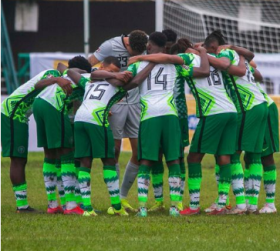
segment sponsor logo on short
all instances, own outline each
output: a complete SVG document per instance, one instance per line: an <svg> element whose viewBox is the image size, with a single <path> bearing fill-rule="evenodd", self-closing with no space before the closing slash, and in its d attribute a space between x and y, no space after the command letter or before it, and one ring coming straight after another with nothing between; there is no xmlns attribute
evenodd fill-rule
<svg viewBox="0 0 280 251"><path fill-rule="evenodd" d="M267 148L262 149L263 152L267 150L269 147L265 147Z"/></svg>
<svg viewBox="0 0 280 251"><path fill-rule="evenodd" d="M23 154L25 151L25 147L23 146L19 146L18 149L18 153Z"/></svg>
<svg viewBox="0 0 280 251"><path fill-rule="evenodd" d="M188 116L188 125L190 130L195 130L197 126L197 125L199 122L199 118L195 117L197 116L192 114Z"/></svg>

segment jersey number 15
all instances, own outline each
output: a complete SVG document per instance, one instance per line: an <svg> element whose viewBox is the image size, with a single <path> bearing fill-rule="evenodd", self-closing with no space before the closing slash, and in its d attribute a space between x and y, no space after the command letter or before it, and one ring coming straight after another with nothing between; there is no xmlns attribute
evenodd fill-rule
<svg viewBox="0 0 280 251"><path fill-rule="evenodd" d="M90 93L89 99L94 99L101 100L101 99L103 96L106 90L109 85L110 84L98 84L97 86L93 84L94 85L91 85L87 93L86 94L84 99L88 99L87 98ZM93 91L92 92L93 87L95 87Z"/></svg>

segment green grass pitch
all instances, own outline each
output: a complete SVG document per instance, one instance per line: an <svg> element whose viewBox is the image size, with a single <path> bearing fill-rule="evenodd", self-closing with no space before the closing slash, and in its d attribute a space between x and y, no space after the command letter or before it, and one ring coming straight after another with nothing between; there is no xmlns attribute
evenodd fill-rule
<svg viewBox="0 0 280 251"><path fill-rule="evenodd" d="M40 214L15 214L15 202L9 177L9 159L5 157L2 161L1 180L1 192L2 202L1 206L2 250L90 250L94 251L103 250L119 251L126 250L191 250L247 250L280 250L280 213L271 215L209 216L202 214L198 216L172 218L168 216L169 200L167 178L167 169L165 169L164 192L166 207L164 212L149 213L148 218L137 218L133 213L128 217L115 217L107 215L106 211L109 206L109 196L103 180L101 160L94 160L92 171L92 200L94 207L103 212L97 217L87 217ZM30 153L26 171L27 177L29 205L46 212L47 206L47 198L43 181L42 169L43 153ZM214 160L212 156L205 156L203 163L203 178L201 196L201 205L202 209L210 205L215 199L217 191L214 173ZM132 205L137 208L137 184L135 183L130 192L128 198ZM121 177L123 176L124 168L130 156L130 153L122 153L120 161L121 171ZM278 178L276 197L276 206L280 212L280 183ZM280 154L275 154L278 174L280 170ZM153 205L153 194L152 189L150 185L149 200L149 206ZM259 206L264 204L264 190L262 185ZM184 205L188 204L188 191L184 197ZM230 200L234 205L234 199L231 192Z"/></svg>

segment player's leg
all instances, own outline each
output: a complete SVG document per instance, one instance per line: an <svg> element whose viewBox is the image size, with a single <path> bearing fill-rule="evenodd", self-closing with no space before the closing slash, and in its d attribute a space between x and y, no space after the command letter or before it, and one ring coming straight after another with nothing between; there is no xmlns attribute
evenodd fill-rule
<svg viewBox="0 0 280 251"><path fill-rule="evenodd" d="M142 217L146 217L147 215L147 209L148 191L150 183L150 175L151 169L153 165L153 161L142 159L140 162L140 166L139 168L137 181L138 187L138 195L139 209L137 215L137 216Z"/></svg>
<svg viewBox="0 0 280 251"><path fill-rule="evenodd" d="M115 145L115 155L116 165L116 169L118 176L119 178L120 176L120 169L119 164L118 162L121 150L122 140L123 139L114 139Z"/></svg>
<svg viewBox="0 0 280 251"><path fill-rule="evenodd" d="M114 148L114 140L112 131L110 126L106 127L94 125L95 124L91 124L87 126L88 128L88 132L91 136L92 158L101 158L103 165L103 177L109 193L111 203L111 207L108 209L108 213L111 214L120 215L124 216L128 215L124 209L121 205L119 187L119 178L116 169L116 164Z"/></svg>
<svg viewBox="0 0 280 251"><path fill-rule="evenodd" d="M260 213L276 213L275 201L276 181L277 175L275 163L273 156L273 152L279 152L279 119L278 110L276 104L272 103L268 108L268 117L266 127L265 136L262 155L261 159L263 167L264 172L263 176L264 180L264 185L266 196L266 202L262 209L260 209Z"/></svg>
<svg viewBox="0 0 280 251"><path fill-rule="evenodd" d="M150 172L153 165L156 161L158 161L160 145L162 122L160 117L155 117L141 122L139 130L138 147L138 159L140 160L140 164L137 181L138 185L138 191L139 211L138 216L143 217L147 217L147 206L148 190L150 182Z"/></svg>
<svg viewBox="0 0 280 251"><path fill-rule="evenodd" d="M126 105L127 113L126 121L123 129L124 133L123 137L127 137L129 138L132 151L132 156L129 162L127 163L122 183L121 188L121 195L122 205L127 209L133 211L135 211L129 204L126 198L131 187L136 179L139 167L139 164L137 156L138 135L141 109L139 104L134 104L130 105Z"/></svg>
<svg viewBox="0 0 280 251"><path fill-rule="evenodd" d="M200 214L200 192L202 176L201 162L205 154L206 153L210 153L215 154L216 150L218 146L218 141L215 139L220 137L221 132L220 127L218 130L216 129L217 125L215 121L215 115L213 116L205 117L201 118L199 122L191 143L190 151L187 158L188 166L188 183L190 199L190 204L187 208L180 212L183 216L184 215Z"/></svg>
<svg viewBox="0 0 280 251"><path fill-rule="evenodd" d="M33 112L36 123L37 133L37 145L44 148L44 153L43 174L46 192L47 193L48 205L47 213L53 214L54 213L59 213L63 212L62 208L58 206L58 203L56 195L57 175L57 149L58 145L54 147L48 144L48 139L57 135L56 132L51 132L56 130L57 120L60 119L58 114L59 112L52 107L49 103L42 99L39 98L34 100L33 107ZM51 135L48 135L47 122L53 121L50 126Z"/></svg>
<svg viewBox="0 0 280 251"><path fill-rule="evenodd" d="M78 159L80 164L78 176L78 180L82 201L84 213L82 214L85 216L97 216L92 207L91 200L91 171L92 159L93 159L91 150L92 148L91 141L92 143L92 138L95 138L95 128L90 126L92 124L81 122L74 122L74 133L75 141L74 139L75 147L75 154L74 156L77 161Z"/></svg>
<svg viewBox="0 0 280 251"><path fill-rule="evenodd" d="M221 115L218 117L222 118L225 123L224 124L220 122L219 125L220 129L222 132L220 136L215 139L219 142L218 145L217 150L215 154L216 158L216 162L219 168L218 197L217 204L215 210L209 214L219 215L220 214L229 213L227 206L228 196L232 177L231 174L232 165L231 164L231 156L234 152L235 154L236 144L237 118L237 113L226 113ZM237 213L237 210L234 210L234 213Z"/></svg>
<svg viewBox="0 0 280 251"><path fill-rule="evenodd" d="M264 185L266 196L266 202L262 209L260 209L259 213L276 213L277 211L275 205L276 180L277 176L276 168L273 156L273 154L270 154L270 155L262 157L261 159L263 167L264 172L263 176L264 180Z"/></svg>
<svg viewBox="0 0 280 251"><path fill-rule="evenodd" d="M184 147L181 151L181 154L179 159L180 169L180 180L181 178L180 185L180 202L178 203L178 207L179 211L182 211L183 209L183 199L185 188L186 171L184 156Z"/></svg>
<svg viewBox="0 0 280 251"><path fill-rule="evenodd" d="M231 156L231 173L232 179L231 183L233 192L235 196L236 206L233 210L236 209L236 211L242 211L246 210L245 196L244 191L244 175L245 177L245 182L246 180L246 170L244 173L243 168L240 160L241 150L239 150L244 148L243 143L245 142L243 138L246 132L245 127L246 117L246 113L240 113L238 114L237 115L237 124L236 145L236 149L237 151L232 155Z"/></svg>
<svg viewBox="0 0 280 251"><path fill-rule="evenodd" d="M132 186L137 176L139 168L139 163L137 159L137 149L138 139L136 138L130 138L130 142L132 150L132 157L128 163L127 164L124 175L121 187L120 195L121 197L121 201L124 208L129 211L136 211L128 202L126 198L127 198L128 193Z"/></svg>
<svg viewBox="0 0 280 251"><path fill-rule="evenodd" d="M262 171L261 155L264 139L267 120L268 112L267 104L264 103L254 107L248 113L247 120L249 125L254 128L249 132L252 134L247 135L247 141L251 141L254 149L252 151L248 150L246 152L249 156L249 169L250 173L249 180L251 195L249 198L249 207L248 212L253 213L258 213L257 206L258 208L258 199L260 190L262 175L263 169ZM254 143L253 137L256 141ZM251 133L254 132L254 134Z"/></svg>
<svg viewBox="0 0 280 251"><path fill-rule="evenodd" d="M183 118L179 119L181 133L182 143L181 155L179 161L180 159L181 178L181 203L179 203L178 208L181 210L179 211L183 210L183 206L182 202L185 188L186 167L185 166L184 151L185 147L189 146L189 130L188 125L187 106L185 110L184 108L185 114L185 118Z"/></svg>
<svg viewBox="0 0 280 251"><path fill-rule="evenodd" d="M168 178L170 195L171 205L169 213L170 213L170 216L180 216L178 205L181 201L181 174L179 158L181 155L182 150L181 139L181 132L178 118L174 116L163 116L161 124L162 134L161 140L162 144L162 150L169 170L169 174Z"/></svg>
<svg viewBox="0 0 280 251"><path fill-rule="evenodd" d="M156 211L161 210L165 208L163 201L163 183L164 167L162 159L163 156L161 152L159 156L159 161L153 163L153 165L151 169L152 180L153 190L154 190L155 204L148 210L151 211Z"/></svg>
<svg viewBox="0 0 280 251"><path fill-rule="evenodd" d="M65 193L66 209L63 213L69 213L69 210L74 210L77 208L77 204L75 200L75 193L76 171L74 163L74 153L72 149L73 145L73 134L72 130L71 123L67 115L57 110L47 102L41 99L40 105L44 107L44 114L40 111L44 123L45 129L46 145L43 146L52 151L56 150L56 172L52 172L58 174L59 172L57 169L59 161L60 159L61 173L61 178L63 185ZM74 211L71 213L75 213Z"/></svg>
<svg viewBox="0 0 280 251"><path fill-rule="evenodd" d="M2 157L10 157L11 161L10 166L10 179L13 186L13 190L15 195L16 201L17 211L18 213L25 212L35 212L35 209L31 208L28 203L27 196L27 185L25 177L25 167L27 162L28 146L28 124L24 123L21 123L18 121L8 117L1 113L1 137L2 153Z"/></svg>
<svg viewBox="0 0 280 251"><path fill-rule="evenodd" d="M116 104L111 108L111 114L108 118L109 123L112 130L115 142L115 154L116 164L116 168L118 175L118 177L120 177L119 164L118 162L121 150L121 145L124 132L124 127L125 125L128 112L128 105Z"/></svg>

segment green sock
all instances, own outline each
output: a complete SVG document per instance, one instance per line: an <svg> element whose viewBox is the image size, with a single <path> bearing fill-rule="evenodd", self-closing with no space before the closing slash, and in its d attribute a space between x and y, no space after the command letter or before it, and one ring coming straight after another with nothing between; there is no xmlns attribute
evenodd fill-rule
<svg viewBox="0 0 280 251"><path fill-rule="evenodd" d="M236 153L231 156L231 181L233 192L235 196L237 208L238 207L243 209L246 205L245 203L244 186L244 181L243 179L244 177L242 165L240 161L240 155Z"/></svg>
<svg viewBox="0 0 280 251"><path fill-rule="evenodd" d="M178 202L181 201L180 192L181 192L180 175L181 175L180 166L179 164L173 164L168 167L169 169L169 178L168 178L170 194L171 206L177 206Z"/></svg>
<svg viewBox="0 0 280 251"><path fill-rule="evenodd" d="M16 201L16 205L18 209L24 209L28 207L27 194L27 185L25 181L24 183L16 185L13 185L13 190L15 195Z"/></svg>
<svg viewBox="0 0 280 251"><path fill-rule="evenodd" d="M77 206L75 196L76 173L76 169L74 163L74 156L73 151L69 153L61 156L61 173L65 194L66 204L66 208L70 201L71 203L71 209L76 206Z"/></svg>
<svg viewBox="0 0 280 251"><path fill-rule="evenodd" d="M114 209L119 210L121 209L121 205L119 187L119 182L118 175L116 171L116 167L115 166L111 166L107 165L109 166L103 166L103 173L104 181L106 184L109 192L111 204L114 208Z"/></svg>
<svg viewBox="0 0 280 251"><path fill-rule="evenodd" d="M258 204L258 200L260 189L263 171L262 168L261 158L261 154L257 153L253 153L252 156L251 161L249 165L250 176L249 177L249 181L251 185L252 196L249 199L249 204L255 206L259 205Z"/></svg>
<svg viewBox="0 0 280 251"><path fill-rule="evenodd" d="M86 211L92 211L93 209L91 203L91 187L90 182L91 184L91 178L90 174L91 170L90 168L80 167L79 175L78 178L78 182L80 187L80 191L83 205L83 209Z"/></svg>
<svg viewBox="0 0 280 251"><path fill-rule="evenodd" d="M148 191L150 180L150 167L145 165L140 165L139 169L137 182L138 186L138 196L139 206L142 207L146 207L146 205L148 197Z"/></svg>
<svg viewBox="0 0 280 251"><path fill-rule="evenodd" d="M61 173L61 163L60 159L58 160L56 160L56 164L54 165L56 165L57 175L57 186L59 194L60 200L61 205L64 206L65 206L66 203L65 198L65 194L62 180Z"/></svg>
<svg viewBox="0 0 280 251"><path fill-rule="evenodd" d="M215 176L218 190L219 190L219 186L220 172L220 167L217 163L215 166ZM230 204L229 196L227 196L226 202L226 206L229 206ZM219 200L219 195L218 195L215 201L216 204L218 204Z"/></svg>
<svg viewBox="0 0 280 251"><path fill-rule="evenodd" d="M188 163L188 183L190 199L190 207L191 209L195 209L199 208L200 200L200 192L202 176L201 163Z"/></svg>
<svg viewBox="0 0 280 251"><path fill-rule="evenodd" d="M264 171L263 177L264 179L264 184L266 195L266 203L273 203L274 205L275 199L276 181L277 175L275 163L274 165L266 166L263 167Z"/></svg>
<svg viewBox="0 0 280 251"><path fill-rule="evenodd" d="M225 207L226 205L227 200L230 188L231 178L231 164L226 164L228 165L221 165L220 168L220 173L218 189L219 198L218 203L218 207L221 208Z"/></svg>
<svg viewBox="0 0 280 251"><path fill-rule="evenodd" d="M76 202L77 204L81 204L83 202L80 190L78 179L79 175L80 161L76 160L75 161L76 176L75 191L75 196Z"/></svg>
<svg viewBox="0 0 280 251"><path fill-rule="evenodd" d="M162 161L158 161L160 162L156 162L151 169L152 169L152 183L154 191L155 200L158 201L162 202L163 200L163 181L164 167Z"/></svg>
<svg viewBox="0 0 280 251"><path fill-rule="evenodd" d="M186 171L186 169L185 164L183 159L183 162L180 163L180 174L181 172L180 176L181 180L180 191L180 201L184 200L183 199L185 187Z"/></svg>
<svg viewBox="0 0 280 251"><path fill-rule="evenodd" d="M43 174L46 192L47 192L48 206L51 208L56 208L58 205L56 193L57 173L56 164L56 160L54 159L50 159L46 158L44 159L43 168Z"/></svg>

